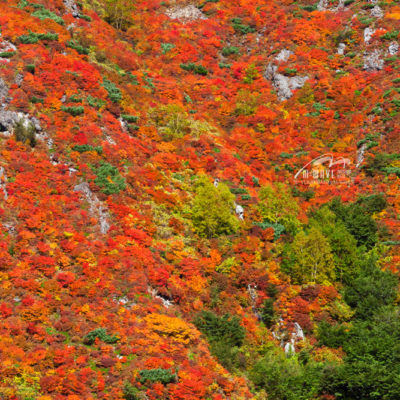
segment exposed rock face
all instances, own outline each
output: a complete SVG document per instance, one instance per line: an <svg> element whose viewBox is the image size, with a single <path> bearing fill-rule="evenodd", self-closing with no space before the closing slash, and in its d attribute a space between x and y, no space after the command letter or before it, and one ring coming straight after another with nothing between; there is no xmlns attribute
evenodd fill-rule
<svg viewBox="0 0 400 400"><path fill-rule="evenodd" d="M40 121L33 117L31 117L27 114L20 112L8 111L0 108L0 131L2 132L3 136L7 136L11 135L11 131L17 122L22 120L24 126L28 128L31 123L35 127L36 131L41 131Z"/></svg>
<svg viewBox="0 0 400 400"><path fill-rule="evenodd" d="M0 42L0 53L5 52L12 52L17 50L16 46L10 42L5 40L4 40ZM6 57L0 57L0 60L8 62L11 61Z"/></svg>
<svg viewBox="0 0 400 400"><path fill-rule="evenodd" d="M0 76L0 109L5 107L7 99L8 93L8 88L6 84L2 78Z"/></svg>
<svg viewBox="0 0 400 400"><path fill-rule="evenodd" d="M64 5L68 13L71 13L74 17L78 17L79 15L79 9L74 0L63 0Z"/></svg>
<svg viewBox="0 0 400 400"><path fill-rule="evenodd" d="M320 0L318 4L317 9L320 11L332 11L334 12L344 8L344 0L339 0L337 7L329 8L329 0Z"/></svg>
<svg viewBox="0 0 400 400"><path fill-rule="evenodd" d="M205 15L197 8L193 5L192 4L183 7L179 7L179 6L171 8L167 10L166 14L169 18L174 19L178 19L181 23L186 23L201 19L206 19Z"/></svg>
<svg viewBox="0 0 400 400"><path fill-rule="evenodd" d="M344 43L340 43L338 46L337 54L342 55L344 55L344 53L346 46Z"/></svg>
<svg viewBox="0 0 400 400"><path fill-rule="evenodd" d="M382 70L384 65L384 60L380 58L381 56L381 51L377 49L373 51L364 55L364 70L371 72L373 71Z"/></svg>
<svg viewBox="0 0 400 400"><path fill-rule="evenodd" d="M272 82L278 93L278 97L281 101L289 99L293 95L293 91L300 88L304 86L304 83L310 78L307 76L297 76L289 77L282 74L277 73L278 67L273 63L269 63L267 67L265 72L264 77ZM275 58L276 61L281 62L286 62L293 53L292 51L283 48Z"/></svg>
<svg viewBox="0 0 400 400"><path fill-rule="evenodd" d="M380 7L381 6L376 5L371 11L371 13L370 13L372 17L381 18L384 16L384 12L383 11Z"/></svg>
<svg viewBox="0 0 400 400"><path fill-rule="evenodd" d="M364 160L366 148L367 148L367 144L365 143L363 143L357 151L356 164L356 168L359 168Z"/></svg>
<svg viewBox="0 0 400 400"><path fill-rule="evenodd" d="M364 41L367 45L368 44L376 30L368 27L364 29Z"/></svg>
<svg viewBox="0 0 400 400"><path fill-rule="evenodd" d="M83 194L88 202L90 207L89 212L97 218L100 228L101 234L106 234L110 227L108 220L108 209L98 198L91 190L87 182L83 182L80 184L75 186L74 189L75 192L79 192Z"/></svg>
<svg viewBox="0 0 400 400"><path fill-rule="evenodd" d="M4 167L0 167L0 190L2 190L4 195L4 199L7 200L8 198L8 194L6 186L7 178Z"/></svg>
<svg viewBox="0 0 400 400"><path fill-rule="evenodd" d="M286 49L282 49L279 53L275 58L275 60L282 62L284 62L288 61L288 60L293 53L292 51Z"/></svg>
<svg viewBox="0 0 400 400"><path fill-rule="evenodd" d="M399 45L398 42L392 41L394 42L391 42L388 48L388 52L390 55L394 55L398 53L399 49Z"/></svg>

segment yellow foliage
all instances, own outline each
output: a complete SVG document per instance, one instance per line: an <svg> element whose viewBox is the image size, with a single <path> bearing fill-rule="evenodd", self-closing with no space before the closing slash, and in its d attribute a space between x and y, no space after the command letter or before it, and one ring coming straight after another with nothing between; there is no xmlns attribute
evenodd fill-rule
<svg viewBox="0 0 400 400"><path fill-rule="evenodd" d="M174 340L181 343L187 344L196 340L199 338L199 332L194 329L190 325L178 318L168 316L159 314L150 314L144 318L149 330L153 331L162 336L170 337Z"/></svg>

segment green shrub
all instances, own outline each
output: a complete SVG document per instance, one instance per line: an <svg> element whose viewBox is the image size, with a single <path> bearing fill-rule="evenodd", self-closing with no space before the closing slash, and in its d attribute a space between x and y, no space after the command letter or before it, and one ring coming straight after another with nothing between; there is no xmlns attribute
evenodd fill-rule
<svg viewBox="0 0 400 400"><path fill-rule="evenodd" d="M175 45L170 43L161 43L162 54L166 54L167 53L174 48L175 48Z"/></svg>
<svg viewBox="0 0 400 400"><path fill-rule="evenodd" d="M185 70L188 71L193 72L196 74L205 76L208 75L208 71L204 66L195 64L196 63L189 62L191 63L184 64L180 64L180 67Z"/></svg>
<svg viewBox="0 0 400 400"><path fill-rule="evenodd" d="M231 346L242 346L245 336L245 329L240 324L239 317L226 314L221 317L210 311L202 311L195 317L194 323L199 330L206 336L209 342L223 342Z"/></svg>
<svg viewBox="0 0 400 400"><path fill-rule="evenodd" d="M89 53L89 49L84 47L74 40L69 40L71 41L66 42L66 46L70 48L74 49L80 54L84 55L88 55Z"/></svg>
<svg viewBox="0 0 400 400"><path fill-rule="evenodd" d="M30 64L26 65L26 70L31 73L34 74L35 72L35 65L33 64Z"/></svg>
<svg viewBox="0 0 400 400"><path fill-rule="evenodd" d="M192 213L192 220L196 231L200 236L207 237L216 237L225 234L231 234L236 232L239 226L239 222L233 213L234 203L234 196L229 191L228 187L222 183L215 187L205 175L198 180L196 190L196 196L193 202Z"/></svg>
<svg viewBox="0 0 400 400"><path fill-rule="evenodd" d="M29 143L31 147L35 147L36 143L36 139L35 136L36 130L33 124L29 122L27 126L22 119L18 121L14 127L14 134L16 141L18 141L24 143Z"/></svg>
<svg viewBox="0 0 400 400"><path fill-rule="evenodd" d="M398 35L399 35L399 31L396 30L392 32L388 32L380 37L383 39L386 40L393 40L397 39Z"/></svg>
<svg viewBox="0 0 400 400"><path fill-rule="evenodd" d="M31 99L31 102L34 104L40 103L42 104L44 103L44 99L36 97L37 96L33 96Z"/></svg>
<svg viewBox="0 0 400 400"><path fill-rule="evenodd" d="M90 16L82 14L79 14L78 17L79 18L87 21L90 22L92 21L92 18Z"/></svg>
<svg viewBox="0 0 400 400"><path fill-rule="evenodd" d="M96 185L100 187L103 193L109 195L118 193L126 188L126 182L124 178L120 175L118 169L110 164L105 162L104 162L94 171L97 176L94 181Z"/></svg>
<svg viewBox="0 0 400 400"><path fill-rule="evenodd" d="M171 383L176 382L177 378L175 373L174 375L170 370L159 368L157 369L143 370L139 371L139 375L138 379L140 383L144 384L148 382L152 383L159 382L165 385Z"/></svg>
<svg viewBox="0 0 400 400"><path fill-rule="evenodd" d="M84 338L83 342L88 345L91 345L95 343L96 339L97 338L105 343L109 344L113 344L119 341L119 338L116 336L109 336L104 328L98 328L88 333Z"/></svg>
<svg viewBox="0 0 400 400"><path fill-rule="evenodd" d="M274 308L274 301L276 301L272 298L269 298L264 300L263 306L261 310L261 318L265 325L269 328L275 323L276 319L276 314Z"/></svg>
<svg viewBox="0 0 400 400"><path fill-rule="evenodd" d="M122 117L122 119L129 123L136 123L139 119L139 117L137 116L135 116L124 114L120 116Z"/></svg>
<svg viewBox="0 0 400 400"><path fill-rule="evenodd" d="M122 100L122 94L119 88L113 83L106 78L103 78L103 82L102 86L105 88L108 93L109 98L112 102L117 103Z"/></svg>
<svg viewBox="0 0 400 400"><path fill-rule="evenodd" d="M81 153L92 151L96 151L98 154L102 154L103 152L103 150L101 146L98 146L94 147L90 145L85 144L83 145L77 145L73 146L73 150L78 152Z"/></svg>
<svg viewBox="0 0 400 400"><path fill-rule="evenodd" d="M0 52L0 58L9 58L13 57L16 53L16 51L12 51L10 52Z"/></svg>
<svg viewBox="0 0 400 400"><path fill-rule="evenodd" d="M22 35L18 37L18 39L21 43L26 44L34 44L38 42L39 40L50 41L58 40L58 34L46 33L39 34L31 32L27 35Z"/></svg>
<svg viewBox="0 0 400 400"><path fill-rule="evenodd" d="M75 96L77 95L73 95L71 96L66 100L69 102L77 103L81 103L83 100L82 98Z"/></svg>
<svg viewBox="0 0 400 400"><path fill-rule="evenodd" d="M222 50L222 55L226 57L235 54L239 54L239 48L232 46L228 46L230 47L224 47Z"/></svg>
<svg viewBox="0 0 400 400"><path fill-rule="evenodd" d="M98 109L104 106L107 103L103 100L98 98L93 97L89 95L86 100L88 105L90 106Z"/></svg>
<svg viewBox="0 0 400 400"><path fill-rule="evenodd" d="M47 9L43 8L42 8L32 13L32 16L39 18L41 20L50 19L56 22L61 25L65 25L65 23L63 19L59 16Z"/></svg>
<svg viewBox="0 0 400 400"><path fill-rule="evenodd" d="M84 107L82 106L61 106L61 110L70 114L73 116L78 116L84 113Z"/></svg>
<svg viewBox="0 0 400 400"><path fill-rule="evenodd" d="M319 346L326 346L332 348L337 348L343 346L348 337L347 330L348 330L346 326L337 324L338 325L332 325L325 321L322 321L318 326L317 333L317 337L319 342Z"/></svg>
<svg viewBox="0 0 400 400"><path fill-rule="evenodd" d="M244 25L242 22L241 18L233 18L231 21L233 27L235 31L243 35L246 34L255 32L256 30L255 28L248 25Z"/></svg>
<svg viewBox="0 0 400 400"><path fill-rule="evenodd" d="M139 400L140 398L139 396L140 392L137 388L128 382L126 382L123 389L123 396L125 400Z"/></svg>

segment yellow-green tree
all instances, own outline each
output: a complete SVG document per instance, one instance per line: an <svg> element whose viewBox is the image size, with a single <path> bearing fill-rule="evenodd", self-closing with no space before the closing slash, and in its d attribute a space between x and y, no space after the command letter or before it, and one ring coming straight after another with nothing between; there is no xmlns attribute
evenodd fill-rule
<svg viewBox="0 0 400 400"><path fill-rule="evenodd" d="M301 231L296 235L289 251L291 261L290 274L294 283L300 284L315 283L325 284L335 281L335 267L334 260L329 243L320 230L313 226L308 232Z"/></svg>
<svg viewBox="0 0 400 400"><path fill-rule="evenodd" d="M260 213L264 220L265 221L273 224L278 223L284 226L288 232L295 232L300 225L300 223L297 218L300 209L298 204L289 191L282 183L277 183L274 188L272 185L268 185L261 188L259 193L260 203L258 207Z"/></svg>
<svg viewBox="0 0 400 400"><path fill-rule="evenodd" d="M133 13L135 9L135 1L131 0L104 0L105 19L117 29L127 29L130 23Z"/></svg>
<svg viewBox="0 0 400 400"><path fill-rule="evenodd" d="M226 185L222 183L215 187L208 177L203 175L197 180L195 192L196 194L191 212L192 220L196 231L200 236L207 237L216 237L220 235L234 233L238 230L239 222L237 218L234 214L234 196Z"/></svg>

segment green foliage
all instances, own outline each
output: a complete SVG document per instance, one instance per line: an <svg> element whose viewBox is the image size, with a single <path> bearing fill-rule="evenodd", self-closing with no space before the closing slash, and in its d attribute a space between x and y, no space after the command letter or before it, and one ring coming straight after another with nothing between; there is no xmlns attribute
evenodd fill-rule
<svg viewBox="0 0 400 400"><path fill-rule="evenodd" d="M76 116L78 116L84 113L84 107L82 106L61 106L61 110L70 114L75 117Z"/></svg>
<svg viewBox="0 0 400 400"><path fill-rule="evenodd" d="M84 55L88 55L89 53L89 49L84 47L75 40L73 40L71 39L70 41L66 42L66 46L70 48L74 49L80 54Z"/></svg>
<svg viewBox="0 0 400 400"><path fill-rule="evenodd" d="M61 25L65 25L65 23L63 19L59 16L55 14L47 9L43 8L42 8L32 13L32 16L39 18L41 20L50 19L56 22Z"/></svg>
<svg viewBox="0 0 400 400"><path fill-rule="evenodd" d="M79 18L87 21L90 22L92 21L92 18L90 16L82 14L79 14L78 17Z"/></svg>
<svg viewBox="0 0 400 400"><path fill-rule="evenodd" d="M180 106L175 104L170 104L150 110L150 118L156 125L164 140L172 140L180 138L188 134L198 139L201 135L208 134L216 134L218 133L214 127L204 121L196 120L189 116L187 112Z"/></svg>
<svg viewBox="0 0 400 400"><path fill-rule="evenodd" d="M103 150L101 146L98 146L94 147L90 145L84 144L86 145L77 145L73 146L73 150L78 152L81 153L92 151L94 151L98 153L98 154L102 154L103 152Z"/></svg>
<svg viewBox="0 0 400 400"><path fill-rule="evenodd" d="M166 54L174 48L177 47L173 44L169 43L161 43L162 54Z"/></svg>
<svg viewBox="0 0 400 400"><path fill-rule="evenodd" d="M279 223L271 223L267 221L263 221L265 222L257 223L255 225L260 227L263 229L273 228L274 230L274 239L275 241L279 239L281 235L285 232L285 226Z"/></svg>
<svg viewBox="0 0 400 400"><path fill-rule="evenodd" d="M27 71L33 74L35 73L35 65L33 64L27 64L25 68L26 68Z"/></svg>
<svg viewBox="0 0 400 400"><path fill-rule="evenodd" d="M397 39L398 35L399 35L399 31L397 30L395 30L391 32L388 32L380 37L383 39L386 40L393 40Z"/></svg>
<svg viewBox="0 0 400 400"><path fill-rule="evenodd" d="M225 234L230 234L235 233L238 229L239 223L233 212L234 208L234 201L235 197L230 192L227 186L221 182L216 188L206 176L201 176L196 183L196 195L193 202L192 213L192 220L196 231L200 236L207 237L216 237Z"/></svg>
<svg viewBox="0 0 400 400"><path fill-rule="evenodd" d="M240 324L239 317L226 314L220 317L210 311L202 311L195 317L194 323L199 330L206 336L209 342L219 342L221 341L232 346L241 346L245 337L245 329Z"/></svg>
<svg viewBox="0 0 400 400"><path fill-rule="evenodd" d="M389 271L382 271L376 264L376 260L372 257L370 257L362 263L359 275L352 281L348 285L345 290L344 300L355 309L357 318L366 319L370 318L383 307L393 304L396 298L396 290L398 283L398 278Z"/></svg>
<svg viewBox="0 0 400 400"><path fill-rule="evenodd" d="M123 389L123 396L125 400L138 400L140 399L139 395L140 393L139 389L138 389L130 383L128 382L126 382Z"/></svg>
<svg viewBox="0 0 400 400"><path fill-rule="evenodd" d="M22 119L18 121L14 127L14 134L16 141L18 141L24 143L29 143L30 147L35 147L36 143L36 139L35 136L36 130L33 124L31 123L26 124Z"/></svg>
<svg viewBox="0 0 400 400"><path fill-rule="evenodd" d="M327 206L323 206L313 214L309 224L312 226L316 226L328 240L333 256L335 267L335 272L336 278L343 282L350 282L357 273L359 267L358 262L357 242L353 236L349 233L344 224Z"/></svg>
<svg viewBox="0 0 400 400"><path fill-rule="evenodd" d="M132 21L132 15L135 10L135 1L131 0L103 0L104 7L103 11L105 20L118 29L125 30L129 27Z"/></svg>
<svg viewBox="0 0 400 400"><path fill-rule="evenodd" d="M296 201L291 194L289 189L288 189L281 183L277 183L274 187L270 185L261 188L259 194L260 202L258 206L258 209L265 222L282 224L289 233L295 233L300 225L297 217L299 213L300 209Z"/></svg>
<svg viewBox="0 0 400 400"><path fill-rule="evenodd" d="M95 343L96 339L97 338L102 341L108 344L113 344L118 342L119 338L116 336L109 336L104 328L98 328L88 333L84 338L83 342L88 345L91 345Z"/></svg>
<svg viewBox="0 0 400 400"><path fill-rule="evenodd" d="M58 40L58 34L46 33L37 34L37 33L30 32L29 34L19 36L18 39L21 43L26 44L34 44L38 42L40 40L49 41L53 41Z"/></svg>
<svg viewBox="0 0 400 400"><path fill-rule="evenodd" d="M243 24L241 18L233 18L231 21L233 29L238 33L242 34L243 35L250 33L254 33L256 30L255 28L248 25Z"/></svg>
<svg viewBox="0 0 400 400"><path fill-rule="evenodd" d="M372 217L373 213L382 211L382 209L386 206L386 202L382 199L382 195L361 198L357 202L347 205L342 204L339 198L335 198L330 204L329 207L344 224L347 229L355 238L358 246L365 246L366 249L370 249L377 243L377 234L378 230L376 222Z"/></svg>
<svg viewBox="0 0 400 400"><path fill-rule="evenodd" d="M136 123L139 119L139 117L137 116L135 116L124 114L120 116L122 117L122 119L129 123Z"/></svg>
<svg viewBox="0 0 400 400"><path fill-rule="evenodd" d="M113 83L106 78L103 78L103 82L102 86L105 88L108 93L109 98L112 102L117 103L122 100L122 94L119 88Z"/></svg>
<svg viewBox="0 0 400 400"><path fill-rule="evenodd" d="M16 53L15 51L8 51L6 52L0 52L0 58L9 58L13 57Z"/></svg>
<svg viewBox="0 0 400 400"><path fill-rule="evenodd" d="M105 162L104 162L94 171L97 176L94 181L96 185L100 187L103 193L109 195L113 194L117 194L126 188L126 182L124 178L120 175L118 169L110 164Z"/></svg>
<svg viewBox="0 0 400 400"><path fill-rule="evenodd" d="M224 47L222 50L222 55L226 57L235 54L239 54L239 48L238 48L234 46L230 46L228 47Z"/></svg>
<svg viewBox="0 0 400 400"><path fill-rule="evenodd" d="M143 370L139 371L139 375L138 379L140 383L144 384L148 382L152 383L159 382L165 385L171 383L176 382L177 378L175 374L173 374L170 370L166 369L158 368L159 369Z"/></svg>
<svg viewBox="0 0 400 400"><path fill-rule="evenodd" d="M33 96L31 99L31 102L34 104L40 103L42 104L44 103L44 99L36 97L37 96Z"/></svg>
<svg viewBox="0 0 400 400"><path fill-rule="evenodd" d="M269 328L275 323L276 319L276 314L274 308L274 301L276 301L272 298L269 298L264 300L263 306L261 310L261 318L265 325Z"/></svg>
<svg viewBox="0 0 400 400"><path fill-rule="evenodd" d="M194 323L199 330L206 336L210 344L212 354L217 357L221 364L230 370L233 370L238 364L239 347L242 346L245 336L245 330L240 324L239 317L226 314L220 317L210 311L203 311L195 317Z"/></svg>
<svg viewBox="0 0 400 400"><path fill-rule="evenodd" d="M192 62L185 64L180 64L180 67L185 70L188 71L193 72L196 74L205 76L208 75L208 71L204 66L196 64Z"/></svg>
<svg viewBox="0 0 400 400"><path fill-rule="evenodd" d="M258 390L265 390L268 394L268 400L310 400L316 398L321 389L321 384L322 368L320 364L310 363L300 364L296 357L287 358L281 349L276 349L270 348L262 359L257 362L251 370L249 375Z"/></svg>
<svg viewBox="0 0 400 400"><path fill-rule="evenodd" d="M355 323L343 345L343 349L346 353L345 362L326 372L322 384L327 393L335 394L338 398L353 400L395 400L400 398L400 387L399 383L400 369L400 320L398 311L390 309L384 309L367 321L359 321Z"/></svg>
<svg viewBox="0 0 400 400"><path fill-rule="evenodd" d="M102 108L107 103L103 100L98 98L93 97L89 95L86 100L88 105L97 109Z"/></svg>
<svg viewBox="0 0 400 400"><path fill-rule="evenodd" d="M66 100L69 102L77 103L81 103L83 100L82 98L75 96L77 95L73 95L71 96Z"/></svg>
<svg viewBox="0 0 400 400"><path fill-rule="evenodd" d="M331 348L337 348L342 346L348 338L348 327L342 324L338 324L332 325L325 321L322 321L318 326L317 332L317 336L320 346L327 346Z"/></svg>
<svg viewBox="0 0 400 400"><path fill-rule="evenodd" d="M334 260L329 242L317 227L311 226L308 232L300 231L295 237L293 243L285 248L284 262L283 266L292 278L294 283L300 284L315 283L329 284L335 280L335 269Z"/></svg>

